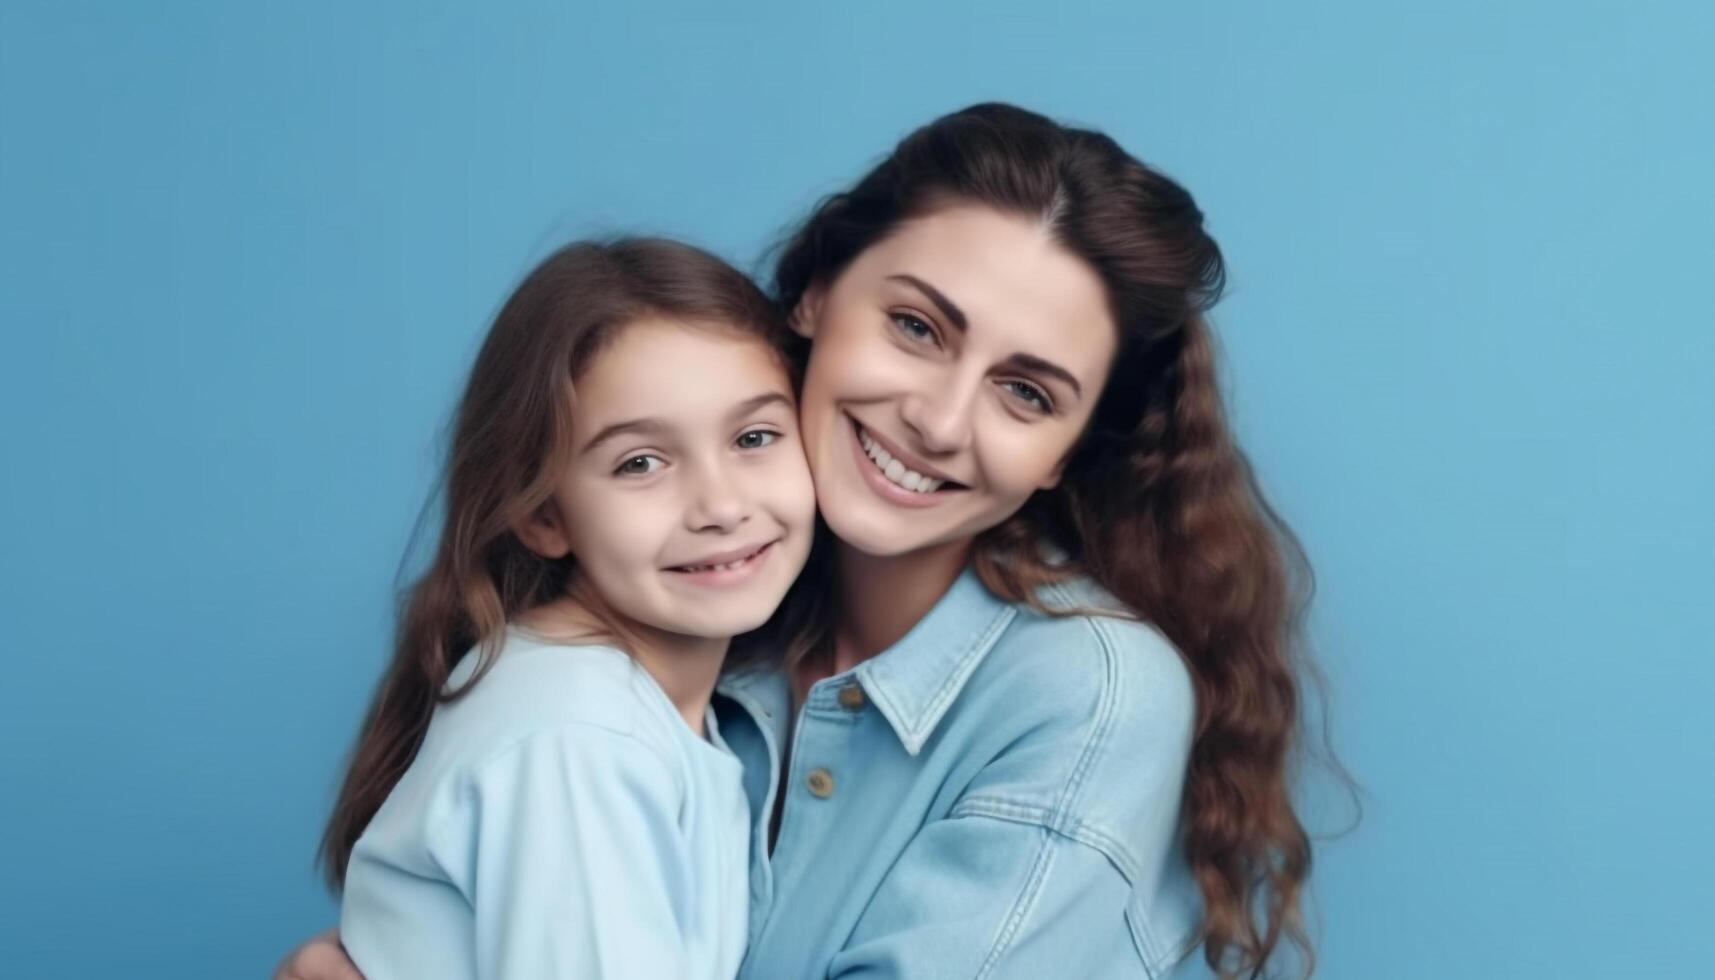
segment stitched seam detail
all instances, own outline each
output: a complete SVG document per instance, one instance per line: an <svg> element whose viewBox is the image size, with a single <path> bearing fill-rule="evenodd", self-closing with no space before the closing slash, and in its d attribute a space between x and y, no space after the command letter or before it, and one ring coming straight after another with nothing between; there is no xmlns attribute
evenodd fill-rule
<svg viewBox="0 0 1715 980"><path fill-rule="evenodd" d="M1064 832L1076 823L1071 811L1095 762L1105 745L1116 716L1120 682L1115 645L1111 637L1093 617L1079 617L1096 639L1102 656L1104 673L1093 726L1059 800L1055 803L1054 830ZM1057 585L1053 590L1061 600L1069 601L1072 597Z"/></svg>
<svg viewBox="0 0 1715 980"><path fill-rule="evenodd" d="M1107 833L1081 821L1060 821L1056 827L1052 811L1045 807L1018 803L994 797L972 797L960 801L950 813L950 817L984 817L1035 826L1070 841L1096 850L1112 863L1130 886L1139 879L1140 869L1123 844Z"/></svg>
<svg viewBox="0 0 1715 980"><path fill-rule="evenodd" d="M992 646L998 636L1011 622L1016 614L1016 607L1008 606L994 621L960 656L958 669L952 671L925 707L923 713L913 720L911 734L914 740L924 736L932 725L931 719L938 720L945 706L969 680L968 662L975 654Z"/></svg>
<svg viewBox="0 0 1715 980"><path fill-rule="evenodd" d="M1053 839L1060 838L1095 850L1111 862L1129 885L1135 887L1137 868L1126 856L1124 849L1110 836L1087 825L1061 829L1047 825L1052 814L1048 808L988 797L964 800L955 808L949 816L996 819L1033 827L1045 833L1045 851ZM1150 927L1145 910L1137 907L1141 897L1134 890L1124 917L1140 961L1151 980L1159 980L1197 946L1198 936L1194 931L1172 946L1163 943ZM1048 862L1039 856L1042 875L1040 880L1034 877L1026 889L1035 894L1022 895L978 976L987 976L1010 944L1029 909L1025 904L1027 896L1031 907L1046 877Z"/></svg>
<svg viewBox="0 0 1715 980"><path fill-rule="evenodd" d="M1010 947L1022 924L1032 910L1041 892L1052 864L1053 851L1051 845L1055 836L1045 828L1037 828L1042 831L1042 840L1025 885L1014 904L982 965L973 980L984 980L994 972L1004 954Z"/></svg>

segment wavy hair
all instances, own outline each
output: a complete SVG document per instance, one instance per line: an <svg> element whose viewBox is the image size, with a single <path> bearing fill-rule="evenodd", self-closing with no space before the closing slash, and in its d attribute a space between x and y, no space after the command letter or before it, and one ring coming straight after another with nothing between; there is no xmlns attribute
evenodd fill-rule
<svg viewBox="0 0 1715 980"><path fill-rule="evenodd" d="M979 537L972 561L988 588L1004 598L1033 605L1040 584L1075 573L1088 575L1170 638L1190 670L1196 694L1196 722L1183 799L1183 841L1204 904L1201 940L1207 962L1223 977L1264 975L1284 936L1300 950L1306 975L1315 961L1302 915L1301 892L1311 867L1311 845L1290 798L1289 768L1300 722L1300 626L1311 583L1308 564L1292 533L1268 505L1225 419L1207 311L1222 293L1223 257L1190 193L1098 132L1070 127L1008 104L981 104L943 117L912 133L850 189L824 199L780 250L774 277L775 298L790 311L811 286L830 284L858 255L906 221L951 203L976 203L1036 220L1099 274L1121 337L1109 380L1056 488L1038 493L1015 516Z"/></svg>

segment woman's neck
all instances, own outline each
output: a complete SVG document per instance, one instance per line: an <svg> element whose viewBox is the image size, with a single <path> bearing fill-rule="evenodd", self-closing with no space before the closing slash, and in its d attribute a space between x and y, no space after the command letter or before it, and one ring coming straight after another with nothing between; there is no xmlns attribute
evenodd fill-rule
<svg viewBox="0 0 1715 980"><path fill-rule="evenodd" d="M700 737L706 737L705 724L707 709L731 642L728 638L709 638L672 633L629 621L625 623L628 637L615 636L610 628L576 599L567 596L530 611L519 619L521 625L547 636L577 642L612 644L626 650L667 695L692 731Z"/></svg>
<svg viewBox="0 0 1715 980"><path fill-rule="evenodd" d="M952 585L969 560L972 542L968 539L903 555L879 557L862 553L842 543L837 550L837 582L838 612L834 640L833 673L840 673L890 648L922 620Z"/></svg>

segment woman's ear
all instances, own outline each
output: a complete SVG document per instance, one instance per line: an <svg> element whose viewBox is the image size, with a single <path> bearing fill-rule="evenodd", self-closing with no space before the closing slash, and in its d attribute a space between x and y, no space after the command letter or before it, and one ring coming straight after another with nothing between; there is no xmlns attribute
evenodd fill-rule
<svg viewBox="0 0 1715 980"><path fill-rule="evenodd" d="M804 290L789 317L789 325L794 332L807 339L813 339L820 318L825 297L825 290L821 284L813 284Z"/></svg>
<svg viewBox="0 0 1715 980"><path fill-rule="evenodd" d="M1055 489L1060 483L1070 460L1070 454L1061 460L1039 483L1037 489L1044 491Z"/></svg>
<svg viewBox="0 0 1715 980"><path fill-rule="evenodd" d="M1058 486L1063 478L1066 470L1077 453L1083 448L1084 439L1082 436L1072 447L1068 449L1055 466L1038 484L1037 489L1044 491L1051 490Z"/></svg>
<svg viewBox="0 0 1715 980"><path fill-rule="evenodd" d="M571 545L564 521L554 500L549 499L537 507L524 519L514 524L512 530L527 548L546 559L553 560L563 558L571 552Z"/></svg>

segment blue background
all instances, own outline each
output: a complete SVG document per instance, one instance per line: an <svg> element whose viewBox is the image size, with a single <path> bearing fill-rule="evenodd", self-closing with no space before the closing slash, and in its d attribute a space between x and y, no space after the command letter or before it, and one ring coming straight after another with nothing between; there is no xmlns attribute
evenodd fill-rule
<svg viewBox="0 0 1715 980"><path fill-rule="evenodd" d="M3 424L0 683L0 962L17 977L263 976L287 947L336 916L310 865L340 761L386 651L394 574L433 476L437 435L488 317L525 268L566 236L631 229L686 235L747 266L820 195L851 179L909 128L972 100L1003 98L1102 128L1194 189L1231 261L1233 292L1219 309L1236 423L1271 493L1307 543L1321 577L1313 631L1332 684L1336 746L1367 789L1365 822L1319 852L1314 892L1326 978L1692 976L1715 962L1715 737L1711 727L1715 360L1709 312L1715 218L1715 14L1707 3L1161 4L495 4L7 3L0 10L0 379ZM1328 789L1312 790L1321 826L1337 829L1346 813Z"/></svg>

